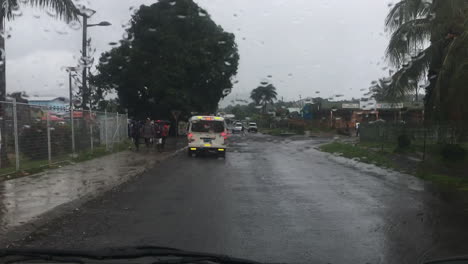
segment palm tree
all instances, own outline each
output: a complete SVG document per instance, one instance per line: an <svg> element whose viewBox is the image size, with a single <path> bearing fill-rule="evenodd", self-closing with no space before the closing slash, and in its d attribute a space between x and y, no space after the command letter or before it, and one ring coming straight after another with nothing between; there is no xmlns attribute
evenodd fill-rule
<svg viewBox="0 0 468 264"><path fill-rule="evenodd" d="M253 90L252 90L250 98L258 105L262 105L262 110L263 114L265 114L268 103L272 103L277 99L277 95L276 88L271 84L267 84L269 85L262 85Z"/></svg>
<svg viewBox="0 0 468 264"><path fill-rule="evenodd" d="M419 88L418 82L427 78L425 104L426 102L426 116L441 120L459 118L449 114L454 108L460 110L468 105L462 101L468 99L462 88L455 86L455 82L460 84L464 76L461 72L465 66L463 62L467 60L468 56L461 47L467 42L466 35L468 2L464 0L401 0L392 8L385 21L386 27L391 33L391 38L386 53L391 64L399 70L393 75L391 84L387 88L387 94L399 95L417 92Z"/></svg>
<svg viewBox="0 0 468 264"><path fill-rule="evenodd" d="M42 9L49 8L56 12L56 18L65 20L67 22L78 19L78 11L74 4L72 0L24 0L20 2L33 7L37 7ZM0 30L4 32L5 24L6 20L10 20L15 19L15 11L19 9L20 7L18 3L19 0L0 0L1 7L0 14ZM1 53L0 64L0 101L5 101L6 91L6 74L5 41L3 33L0 36L0 49Z"/></svg>

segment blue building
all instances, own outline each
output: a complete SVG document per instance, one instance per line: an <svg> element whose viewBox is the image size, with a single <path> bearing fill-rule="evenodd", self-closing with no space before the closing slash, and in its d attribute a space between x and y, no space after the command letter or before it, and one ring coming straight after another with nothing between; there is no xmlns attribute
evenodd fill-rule
<svg viewBox="0 0 468 264"><path fill-rule="evenodd" d="M70 102L68 98L62 97L29 97L31 98L27 98L30 105L34 105L46 107L51 110L58 114L63 114L67 112L69 108L69 104Z"/></svg>

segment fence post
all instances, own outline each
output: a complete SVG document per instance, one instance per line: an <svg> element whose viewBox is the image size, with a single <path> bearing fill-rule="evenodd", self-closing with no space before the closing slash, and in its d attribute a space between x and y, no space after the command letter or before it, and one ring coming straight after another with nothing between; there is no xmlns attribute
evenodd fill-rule
<svg viewBox="0 0 468 264"><path fill-rule="evenodd" d="M104 125L105 135L105 139L106 151L109 151L108 136L108 125L107 114L107 110L105 110L105 116Z"/></svg>
<svg viewBox="0 0 468 264"><path fill-rule="evenodd" d="M47 110L46 115L46 119L47 137L48 155L48 163L50 167L52 165L51 144L50 123L50 110Z"/></svg>
<svg viewBox="0 0 468 264"><path fill-rule="evenodd" d="M126 127L126 131L125 135L126 135L125 139L128 140L129 136L130 138L129 131L129 124L128 113L126 113L125 118Z"/></svg>
<svg viewBox="0 0 468 264"><path fill-rule="evenodd" d="M94 149L93 134L93 119L91 107L89 111L90 121L90 143L91 151L92 153Z"/></svg>
<svg viewBox="0 0 468 264"><path fill-rule="evenodd" d="M427 130L426 128L422 128L424 129L424 134L423 149L423 156L422 160L425 161L426 155L426 146L427 134Z"/></svg>
<svg viewBox="0 0 468 264"><path fill-rule="evenodd" d="M71 105L70 111L71 129L72 150L72 154L75 155L76 148L75 145L75 138L74 121L74 111L72 103Z"/></svg>
<svg viewBox="0 0 468 264"><path fill-rule="evenodd" d="M16 171L19 171L20 167L19 152L18 130L17 112L16 99L13 98L13 121L14 133L15 151L16 167Z"/></svg>
<svg viewBox="0 0 468 264"><path fill-rule="evenodd" d="M116 130L118 134L117 135L117 142L120 143L120 125L119 114L117 111L116 116Z"/></svg>

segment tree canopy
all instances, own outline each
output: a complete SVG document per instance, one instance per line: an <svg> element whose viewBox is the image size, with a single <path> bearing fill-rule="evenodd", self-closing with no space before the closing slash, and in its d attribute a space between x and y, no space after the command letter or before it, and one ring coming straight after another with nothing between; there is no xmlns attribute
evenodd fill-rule
<svg viewBox="0 0 468 264"><path fill-rule="evenodd" d="M390 11L386 20L386 26L392 35L387 50L387 56L389 60L398 70L391 78L391 83L386 87L384 92L395 97L400 97L406 94L417 92L420 87L426 88L425 102L425 112L428 118L436 120L460 120L466 118L468 93L466 87L468 79L466 72L468 68L467 64L468 52L465 47L468 43L468 2L464 0L400 0ZM424 83L418 87L420 80Z"/></svg>
<svg viewBox="0 0 468 264"><path fill-rule="evenodd" d="M207 12L191 0L161 0L150 6L142 5L131 19L131 24L119 46L101 55L98 67L99 74L93 77L92 81L95 86L108 91L113 90L117 92L120 105L128 109L130 116L143 117L168 118L171 110L180 110L187 114L191 112L212 113L216 110L219 100L228 94L232 86L232 78L237 72L239 57L234 35L226 32L212 20Z"/></svg>
<svg viewBox="0 0 468 264"><path fill-rule="evenodd" d="M272 103L277 99L277 95L276 88L271 84L262 84L262 85L252 90L250 98L258 105L262 105L263 111L263 113L266 113L266 108L268 103Z"/></svg>

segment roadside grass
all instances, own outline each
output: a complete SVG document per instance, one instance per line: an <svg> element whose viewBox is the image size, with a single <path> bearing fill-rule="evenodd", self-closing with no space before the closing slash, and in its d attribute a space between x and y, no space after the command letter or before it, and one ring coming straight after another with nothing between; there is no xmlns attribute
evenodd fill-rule
<svg viewBox="0 0 468 264"><path fill-rule="evenodd" d="M326 144L319 147L321 151L339 155L350 159L357 158L362 162L376 165L381 167L390 168L395 168L395 165L392 160L388 158L388 152L384 151L369 151L369 148L362 147L356 144L355 145L347 143L335 142L331 142L333 143Z"/></svg>
<svg viewBox="0 0 468 264"><path fill-rule="evenodd" d="M0 181L23 177L26 176L39 173L48 170L60 168L60 167L72 164L86 161L105 156L111 154L126 150L128 150L131 145L130 142L122 142L124 143L114 144L114 151L107 151L105 146L101 146L95 147L93 151L90 150L77 153L75 157L70 154L64 155L63 160L58 161L54 157L54 162L49 166L48 159L34 160L29 160L25 158L21 158L20 171L16 171L15 166L15 160L11 160L11 166L4 168L0 168Z"/></svg>
<svg viewBox="0 0 468 264"><path fill-rule="evenodd" d="M468 171L468 156L465 160L456 162L444 160L440 154L440 146L436 145L428 145L426 148L426 160L418 163L414 167L414 176L434 184L443 190L455 190L468 192L468 179L466 171ZM357 158L362 162L376 165L382 167L394 169L398 171L403 171L402 167L392 158L398 155L412 154L423 151L423 147L417 145L411 146L403 150L398 149L397 144L385 143L383 144L379 143L363 142L356 144L333 142L319 147L320 151L336 154L350 159Z"/></svg>
<svg viewBox="0 0 468 264"><path fill-rule="evenodd" d="M300 134L301 132L299 131L290 130L286 129L278 128L275 128L271 129L259 129L259 133L260 132L264 134L268 134L274 136L280 136L285 133L289 133ZM304 133L302 130L302 135Z"/></svg>

